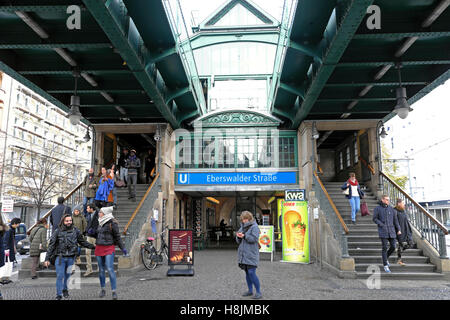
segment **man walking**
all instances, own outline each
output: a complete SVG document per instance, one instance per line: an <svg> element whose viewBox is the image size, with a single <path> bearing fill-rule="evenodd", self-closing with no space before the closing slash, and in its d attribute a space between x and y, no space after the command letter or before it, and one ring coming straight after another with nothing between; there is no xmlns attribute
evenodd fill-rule
<svg viewBox="0 0 450 320"><path fill-rule="evenodd" d="M389 205L389 196L383 194L380 205L374 209L373 222L377 223L378 229L379 237L382 243L382 256L383 264L385 272L390 273L388 258L395 251L396 245L396 237L401 234L400 228L396 211L391 207ZM389 243L389 249L387 248Z"/></svg>
<svg viewBox="0 0 450 320"><path fill-rule="evenodd" d="M72 215L71 214L71 208L68 206L64 205L64 197L58 197L57 201L58 205L53 209L50 217L50 221L52 225L52 233L57 229L60 223L62 217L66 214Z"/></svg>
<svg viewBox="0 0 450 320"><path fill-rule="evenodd" d="M128 169L128 179L127 181L129 196L128 198L134 200L132 201L136 201L135 196L136 198L136 186L138 177L139 169L141 166L140 160L136 155L136 150L132 149L130 152L130 156L128 157L126 162L126 166Z"/></svg>
<svg viewBox="0 0 450 320"><path fill-rule="evenodd" d="M87 232L86 241L94 245L96 244L96 240L95 235L97 231L98 225L99 227L98 217L98 213L96 208L94 204L92 203L91 203L87 205L88 218L87 219L87 229L86 227ZM93 273L92 266L91 255L91 251L90 249L86 249L86 262L87 260L86 273L83 275L86 277Z"/></svg>
<svg viewBox="0 0 450 320"><path fill-rule="evenodd" d="M94 175L94 169L90 168L88 173L85 177L83 182L84 190L83 211L84 216L86 217L87 215L87 204L89 203L93 203L95 199L96 192L97 186L98 188L97 180Z"/></svg>

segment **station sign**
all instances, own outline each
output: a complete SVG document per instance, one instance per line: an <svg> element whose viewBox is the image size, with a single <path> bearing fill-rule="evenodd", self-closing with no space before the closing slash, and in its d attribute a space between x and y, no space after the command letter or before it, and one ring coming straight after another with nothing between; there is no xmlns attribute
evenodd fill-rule
<svg viewBox="0 0 450 320"><path fill-rule="evenodd" d="M180 185L260 185L283 184L293 184L297 183L297 174L294 170L293 172L204 172L206 173L199 172L177 173L177 184Z"/></svg>

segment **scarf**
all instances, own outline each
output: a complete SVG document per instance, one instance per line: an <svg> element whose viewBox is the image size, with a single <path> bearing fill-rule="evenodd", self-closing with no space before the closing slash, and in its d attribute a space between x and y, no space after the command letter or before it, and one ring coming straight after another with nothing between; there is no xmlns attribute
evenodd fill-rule
<svg viewBox="0 0 450 320"><path fill-rule="evenodd" d="M113 213L108 213L110 214L104 214L104 216L98 219L99 223L99 224L102 228L104 224L110 220L114 219L113 215L111 214Z"/></svg>
<svg viewBox="0 0 450 320"><path fill-rule="evenodd" d="M358 180L357 182L356 178L354 182L351 181L351 179L347 179L349 180L347 181L350 185L355 186L359 185L358 184Z"/></svg>

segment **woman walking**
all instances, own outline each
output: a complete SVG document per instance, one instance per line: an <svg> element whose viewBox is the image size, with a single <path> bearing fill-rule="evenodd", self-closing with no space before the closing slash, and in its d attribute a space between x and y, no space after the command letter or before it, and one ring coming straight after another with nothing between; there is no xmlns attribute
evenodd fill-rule
<svg viewBox="0 0 450 320"><path fill-rule="evenodd" d="M72 215L65 214L63 217L58 228L53 234L50 240L44 266L48 267L51 258L56 257L55 262L56 274L57 272L56 288L57 294L56 299L61 300L63 295L67 299L69 296L67 283L70 276L75 257L78 253L78 244L89 249L95 249L95 246L85 240L85 239L79 230L73 226Z"/></svg>
<svg viewBox="0 0 450 320"><path fill-rule="evenodd" d="M397 199L397 204L394 209L397 213L397 218L399 223L401 234L397 236L398 245L397 250L397 264L402 266L406 266L402 259L402 252L410 248L414 247L414 243L412 234L412 230L407 214L405 210L405 204L402 198Z"/></svg>
<svg viewBox="0 0 450 320"><path fill-rule="evenodd" d="M48 223L46 218L41 218L38 222L36 227L31 231L30 238L30 257L32 258L32 262L31 273L32 279L37 279L37 267L39 266L41 253L46 252L47 250L47 231L49 227Z"/></svg>
<svg viewBox="0 0 450 320"><path fill-rule="evenodd" d="M239 245L238 252L238 261L239 267L245 271L246 275L246 280L248 288L248 291L243 294L244 297L253 295L253 286L255 287L256 293L253 297L254 299L258 299L262 298L260 287L260 282L256 274L256 269L259 262L259 246L258 244L260 231L257 223L249 211L243 211L240 216L241 226L236 235L236 240Z"/></svg>
<svg viewBox="0 0 450 320"><path fill-rule="evenodd" d="M105 270L107 270L110 278L112 294L112 297L115 301L118 297L116 291L117 286L116 279L116 275L114 269L114 263L115 245L119 246L125 256L128 254L121 239L118 224L112 215L113 207L102 207L98 214L98 222L99 224L96 235L96 246L95 255L97 259L99 270L99 278L101 287L100 296L102 298L106 295L105 286L106 275L105 274Z"/></svg>
<svg viewBox="0 0 450 320"><path fill-rule="evenodd" d="M352 224L356 224L356 215L359 210L360 210L360 199L364 198L364 194L360 187L360 186L356 178L355 173L354 174L353 172L349 174L349 178L341 187L342 190L345 190L345 193L348 189L348 194L346 193L346 198L349 199L350 204L351 208L351 216Z"/></svg>

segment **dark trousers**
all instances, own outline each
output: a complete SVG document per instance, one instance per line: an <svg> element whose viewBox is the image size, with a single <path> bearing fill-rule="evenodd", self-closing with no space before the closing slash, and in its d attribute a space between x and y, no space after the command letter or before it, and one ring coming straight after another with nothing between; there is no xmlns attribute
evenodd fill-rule
<svg viewBox="0 0 450 320"><path fill-rule="evenodd" d="M35 256L31 257L32 261L31 274L31 276L37 276L37 269L39 265L40 261L40 256Z"/></svg>
<svg viewBox="0 0 450 320"><path fill-rule="evenodd" d="M137 174L131 173L129 171L127 181L129 196L129 197L134 198L136 197L136 190L137 178Z"/></svg>
<svg viewBox="0 0 450 320"><path fill-rule="evenodd" d="M382 254L383 266L386 266L388 262L388 259L393 252L395 251L396 247L396 239L394 238L381 238L382 246ZM388 246L389 244L389 248L388 250Z"/></svg>

